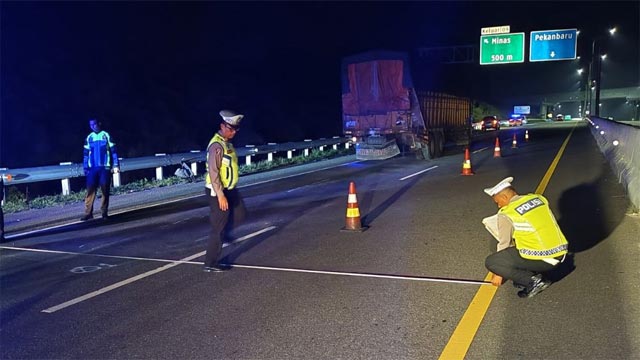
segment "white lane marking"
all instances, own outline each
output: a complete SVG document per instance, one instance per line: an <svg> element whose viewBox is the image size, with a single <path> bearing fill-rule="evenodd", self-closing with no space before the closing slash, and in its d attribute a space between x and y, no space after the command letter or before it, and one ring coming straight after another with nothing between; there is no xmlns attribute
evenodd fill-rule
<svg viewBox="0 0 640 360"><path fill-rule="evenodd" d="M189 262L194 259L205 255L206 251L203 251L176 261L170 263L159 268L132 277L95 291L60 304L43 310L44 313L52 313L105 293L123 286L127 285L136 281L164 271L181 264ZM253 233L235 240L236 243L239 240L243 241L257 235L259 235L276 227L273 226ZM201 261L199 264L203 264Z"/></svg>
<svg viewBox="0 0 640 360"><path fill-rule="evenodd" d="M71 255L80 256L88 256L119 259L148 261L163 262L173 263L176 262L185 263L198 264L198 262L183 261L178 260L162 259L153 258L135 257L127 256L109 255L88 253L66 252L68 251L49 250L28 248L18 247L0 246L0 249L35 252ZM202 238L195 241L199 241L203 239L207 239L207 237Z"/></svg>
<svg viewBox="0 0 640 360"><path fill-rule="evenodd" d="M354 161L351 162L309 171L303 173L290 175L282 177L277 177L254 183L236 186L238 188L243 188L279 180L311 173L349 165L362 162L363 161ZM112 212L111 215L116 215L142 209L148 209L164 205L205 196L203 193L199 195L194 195L186 197L167 201L146 206L141 206L119 211ZM80 220L62 224L30 231L12 234L6 234L5 239L9 240L15 237L35 234L71 225L79 224L85 222Z"/></svg>
<svg viewBox="0 0 640 360"><path fill-rule="evenodd" d="M331 275L359 277L378 278L401 280L436 282L481 285L491 285L491 282L476 280L450 279L430 277L384 274L364 273L348 272L332 271L314 270L291 268L260 266L233 264L228 264L233 267L252 269L266 270L290 272L321 274Z"/></svg>
<svg viewBox="0 0 640 360"><path fill-rule="evenodd" d="M53 313L60 310L97 296L147 277L179 265L183 262L197 258L205 254L206 250L201 252L184 258L177 262L173 262L156 269L152 270L124 280L98 290L76 298L52 307L42 310L45 313Z"/></svg>
<svg viewBox="0 0 640 360"><path fill-rule="evenodd" d="M96 219L92 220L84 221L78 220L62 224L39 229L18 233L5 236L6 239L9 239L20 236L21 237L33 234L35 234L59 228L77 224L90 222L95 221L100 221L100 219ZM188 197L170 200L160 203L153 204L146 206L135 207L125 210L110 212L110 217L116 215L126 213L133 211L152 208L164 205L200 197L205 195L194 195Z"/></svg>
<svg viewBox="0 0 640 360"><path fill-rule="evenodd" d="M404 177L398 180L402 181L407 179L418 175L425 172L429 171L438 167L437 165L426 169L422 170L418 172Z"/></svg>
<svg viewBox="0 0 640 360"><path fill-rule="evenodd" d="M338 167L347 166L353 164L363 162L361 161L355 161L347 163L323 168L295 174L267 180L262 181L245 185L241 186L239 186L239 188L243 187L247 187L261 184L271 182L277 180L285 179L298 176L304 175L315 172L322 171Z"/></svg>
<svg viewBox="0 0 640 360"><path fill-rule="evenodd" d="M320 181L306 185L290 189L285 192L289 193L303 189L310 187L326 184L328 182L325 180L321 180L323 181Z"/></svg>
<svg viewBox="0 0 640 360"><path fill-rule="evenodd" d="M486 148L482 148L478 150L472 152L473 154L481 152L490 148L491 147L484 147Z"/></svg>
<svg viewBox="0 0 640 360"><path fill-rule="evenodd" d="M194 264L203 264L203 262L177 260L153 258L112 255L73 252L41 249L5 246L0 246L1 249L20 251L35 252L81 256L87 256L118 259L131 260L151 261L158 262ZM261 234L272 230L276 228L276 226L270 226L266 228L244 236L236 239L229 243L224 243L222 247L224 248L228 246L242 242ZM206 240L209 237L203 237L195 240L195 242Z"/></svg>
<svg viewBox="0 0 640 360"><path fill-rule="evenodd" d="M293 268L274 267L234 264L225 264L233 267L251 269L267 270L288 272L311 273L331 275L394 279L403 280L424 281L467 284L479 284L483 285L490 284L489 282L474 280L448 279L439 278L398 275L379 274L346 272L313 270ZM0 247L4 249L27 251L37 252L56 253L114 258L149 261L162 262L168 262L172 264L187 264L202 265L203 262L185 260L188 258L180 260L174 260L151 258L130 257L80 253L35 249L8 247ZM275 228L275 226L273 226L237 239L230 243L225 243L223 247L240 242ZM204 255L202 251L201 253L190 256Z"/></svg>
<svg viewBox="0 0 640 360"><path fill-rule="evenodd" d="M268 227L263 229L255 232L236 239L229 243L227 243L223 244L223 248L232 244L235 244L244 241L261 234L272 230L276 228L276 226L270 226Z"/></svg>

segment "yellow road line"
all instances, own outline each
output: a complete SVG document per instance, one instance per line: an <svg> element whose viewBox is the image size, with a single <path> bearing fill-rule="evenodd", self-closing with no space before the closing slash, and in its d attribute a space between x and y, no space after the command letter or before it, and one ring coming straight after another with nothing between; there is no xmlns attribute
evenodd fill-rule
<svg viewBox="0 0 640 360"><path fill-rule="evenodd" d="M556 156L547 170L543 178L538 186L535 191L536 194L543 194L551 178L552 174L553 174L562 155L570 139L572 134L575 129L575 124L571 130L571 131L562 145Z"/></svg>
<svg viewBox="0 0 640 360"><path fill-rule="evenodd" d="M481 286L474 297L444 349L439 358L443 360L456 359L463 359L482 321L497 290L496 286ZM491 281L491 273L488 273L484 280Z"/></svg>
<svg viewBox="0 0 640 360"><path fill-rule="evenodd" d="M438 359L443 360L462 360L465 356L489 307L497 291L497 287L491 286L481 286L472 300ZM575 124L574 126L562 145L537 188L534 193L542 194L546 188L555 170L572 134L575 129ZM485 277L485 281L490 281L492 274L490 273Z"/></svg>

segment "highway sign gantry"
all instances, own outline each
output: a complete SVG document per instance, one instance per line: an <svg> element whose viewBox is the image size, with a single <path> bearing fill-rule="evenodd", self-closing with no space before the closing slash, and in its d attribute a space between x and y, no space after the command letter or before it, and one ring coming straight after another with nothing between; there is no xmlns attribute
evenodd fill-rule
<svg viewBox="0 0 640 360"><path fill-rule="evenodd" d="M524 63L524 33L510 33L508 34L484 35L480 37L480 65L486 65L510 63Z"/></svg>
<svg viewBox="0 0 640 360"><path fill-rule="evenodd" d="M529 62L549 61L568 60L572 60L576 58L577 37L577 29L564 29L558 30L532 31L530 34L530 43Z"/></svg>

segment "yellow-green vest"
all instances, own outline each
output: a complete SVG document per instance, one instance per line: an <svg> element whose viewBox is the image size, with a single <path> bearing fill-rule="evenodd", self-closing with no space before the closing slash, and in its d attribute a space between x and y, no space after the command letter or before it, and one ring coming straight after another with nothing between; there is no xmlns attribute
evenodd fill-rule
<svg viewBox="0 0 640 360"><path fill-rule="evenodd" d="M238 181L238 161L236 152L232 144L228 142L217 132L210 141L207 147L207 158L206 167L207 171L206 178L206 183L207 187L211 188L211 180L209 175L208 166L209 154L208 149L213 143L217 143L222 146L223 150L222 162L219 171L219 175L223 188L228 189L233 189L236 185Z"/></svg>
<svg viewBox="0 0 640 360"><path fill-rule="evenodd" d="M517 200L511 202L507 205L499 210L499 212L509 217L513 225L513 237L515 240L515 245L521 257L528 259L534 259L538 260L546 258L552 258L564 255L568 252L568 243L557 223L548 205L548 200L540 194L529 194L523 196Z"/></svg>

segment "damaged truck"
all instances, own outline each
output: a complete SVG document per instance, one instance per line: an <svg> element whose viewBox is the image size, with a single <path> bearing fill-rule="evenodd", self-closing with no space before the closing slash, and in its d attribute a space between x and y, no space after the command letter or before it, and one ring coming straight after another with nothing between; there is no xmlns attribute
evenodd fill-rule
<svg viewBox="0 0 640 360"><path fill-rule="evenodd" d="M356 148L356 157L361 160L382 160L404 153L414 153L418 158L431 159L443 155L445 142L454 142L460 146L470 143L472 104L471 99L436 92L418 91L414 88L410 71L408 54L403 52L375 51L347 57L342 60L342 103L343 131L346 136L352 137Z"/></svg>

